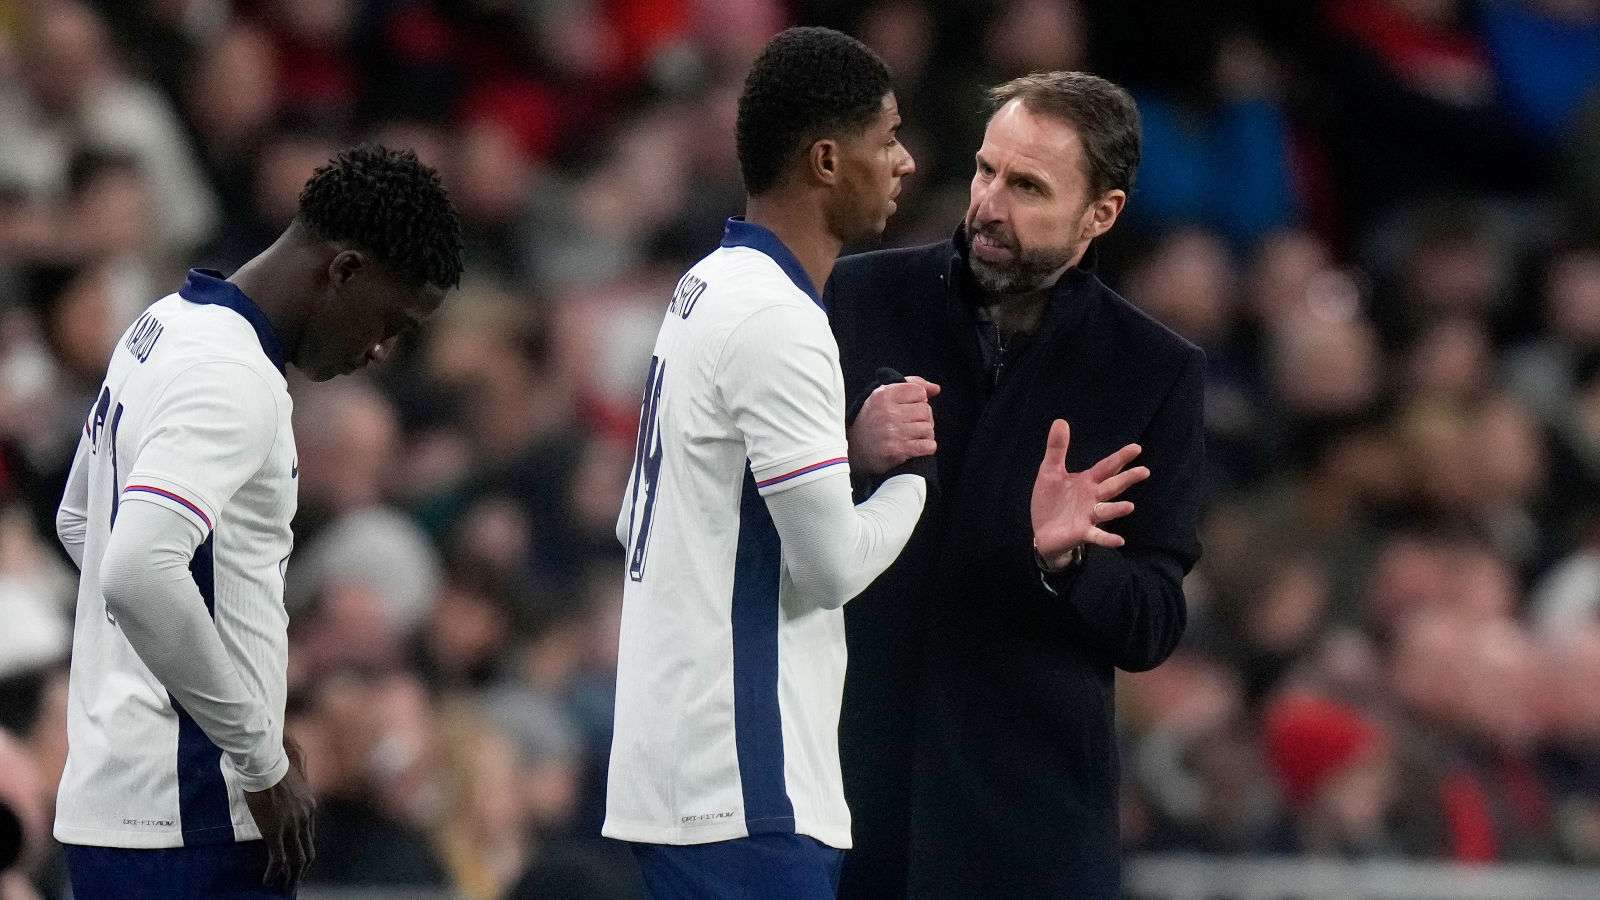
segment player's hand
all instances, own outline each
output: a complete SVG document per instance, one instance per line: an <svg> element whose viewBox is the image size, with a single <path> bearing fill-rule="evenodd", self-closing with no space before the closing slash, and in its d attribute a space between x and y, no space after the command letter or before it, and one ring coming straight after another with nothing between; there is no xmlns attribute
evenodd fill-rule
<svg viewBox="0 0 1600 900"><path fill-rule="evenodd" d="M1035 545L1047 568L1054 570L1063 568L1071 557L1073 550L1085 543L1111 548L1121 547L1126 541L1120 536L1103 530L1098 526L1133 513L1134 503L1114 499L1132 486L1150 477L1150 470L1144 466L1123 470L1142 450L1137 444L1129 444L1082 472L1072 473L1065 468L1071 430L1065 420L1055 420L1050 430L1044 455L1032 494L1031 513Z"/></svg>
<svg viewBox="0 0 1600 900"><path fill-rule="evenodd" d="M300 882L315 855L315 799L305 779L304 755L296 742L286 737L284 745L290 760L289 770L277 784L265 791L245 793L247 804L266 844L269 860L263 880L264 885L283 880L292 886Z"/></svg>
<svg viewBox="0 0 1600 900"><path fill-rule="evenodd" d="M929 401L940 393L941 386L911 375L906 381L879 386L868 398L847 431L850 467L854 473L874 476L881 475L910 459L932 455L937 450L932 410Z"/></svg>

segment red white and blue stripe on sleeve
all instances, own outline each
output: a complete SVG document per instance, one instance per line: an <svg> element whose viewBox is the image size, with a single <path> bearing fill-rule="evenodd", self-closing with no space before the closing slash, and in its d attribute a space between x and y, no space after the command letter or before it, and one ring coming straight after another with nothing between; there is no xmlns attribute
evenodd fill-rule
<svg viewBox="0 0 1600 900"><path fill-rule="evenodd" d="M811 473L827 468L848 463L848 457L837 457L808 465L784 474L765 479L757 482L756 486L758 490L763 490Z"/></svg>
<svg viewBox="0 0 1600 900"><path fill-rule="evenodd" d="M124 493L139 492L153 494L176 502L200 518L208 530L213 528L213 522L198 505L178 494L163 488L147 485L131 484L124 488Z"/></svg>

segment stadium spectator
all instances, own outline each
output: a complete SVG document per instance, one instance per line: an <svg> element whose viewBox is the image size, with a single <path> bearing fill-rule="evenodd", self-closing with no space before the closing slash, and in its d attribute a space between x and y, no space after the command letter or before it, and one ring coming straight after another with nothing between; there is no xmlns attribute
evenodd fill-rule
<svg viewBox="0 0 1600 900"><path fill-rule="evenodd" d="M1265 712L1264 733L1269 757L1288 804L1293 811L1300 852L1316 856L1397 856L1400 849L1388 823L1399 800L1390 739L1380 724L1344 704L1311 695L1288 695L1274 702Z"/></svg>
<svg viewBox="0 0 1600 900"><path fill-rule="evenodd" d="M74 149L85 146L115 150L131 154L151 182L151 196L158 213L152 224L162 247L179 256L203 242L217 218L216 202L177 119L172 103L151 85L125 74L102 21L90 6L69 0L39 4L26 22L21 50L20 81L13 86L0 126L0 180L23 184L36 193L60 192L66 185L67 165Z"/></svg>

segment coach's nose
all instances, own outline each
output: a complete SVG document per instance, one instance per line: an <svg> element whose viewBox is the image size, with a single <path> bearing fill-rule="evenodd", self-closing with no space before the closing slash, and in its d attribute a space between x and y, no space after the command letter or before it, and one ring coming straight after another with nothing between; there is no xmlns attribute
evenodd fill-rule
<svg viewBox="0 0 1600 900"><path fill-rule="evenodd" d="M998 188L998 178L986 184L974 184L971 193L969 218L976 227L981 228L1003 224L1008 216L1002 193Z"/></svg>

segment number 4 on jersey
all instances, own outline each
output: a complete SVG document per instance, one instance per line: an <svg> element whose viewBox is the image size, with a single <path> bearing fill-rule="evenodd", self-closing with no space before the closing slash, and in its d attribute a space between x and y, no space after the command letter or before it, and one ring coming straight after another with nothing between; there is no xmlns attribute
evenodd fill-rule
<svg viewBox="0 0 1600 900"><path fill-rule="evenodd" d="M109 438L109 456L112 468L112 497L110 517L111 523L114 526L120 498L121 486L118 474L118 461L116 455L116 438L123 412L123 406L119 401L113 410L111 405L113 400L108 384L102 388L90 419L86 426L86 433L90 440L90 451L98 456L100 449L100 438L109 413L110 417Z"/></svg>
<svg viewBox="0 0 1600 900"><path fill-rule="evenodd" d="M98 455L100 451L99 441L109 413L110 417L108 454L112 469L111 488L110 525L114 527L120 502L121 486L118 468L116 440L124 408L119 401L112 410L112 397L108 384L102 389L85 429L90 445L91 452ZM105 617L112 626L119 624L110 609L105 609Z"/></svg>
<svg viewBox="0 0 1600 900"><path fill-rule="evenodd" d="M633 468L633 491L630 500L629 551L629 577L636 582L643 578L656 501L658 494L662 448L659 418L661 389L664 378L665 362L658 357L652 356L644 394Z"/></svg>

